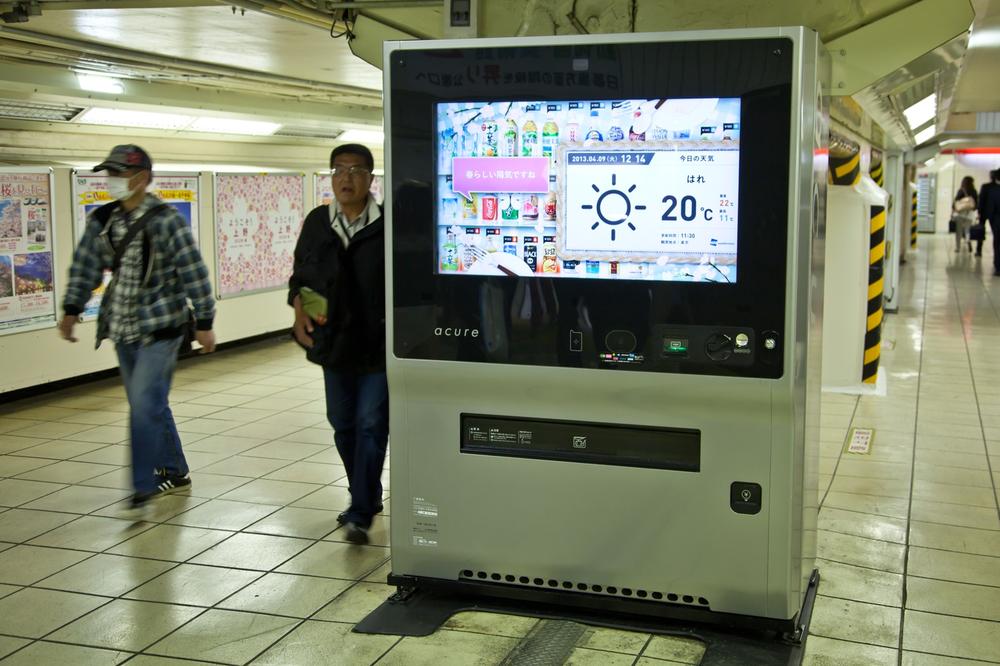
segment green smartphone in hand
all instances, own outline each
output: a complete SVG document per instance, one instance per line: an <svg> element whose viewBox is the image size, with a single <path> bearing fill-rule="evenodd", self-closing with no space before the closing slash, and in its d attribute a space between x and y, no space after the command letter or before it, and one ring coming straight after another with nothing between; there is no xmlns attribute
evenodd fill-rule
<svg viewBox="0 0 1000 666"><path fill-rule="evenodd" d="M308 287L302 287L299 292L303 311L308 316L319 324L325 323L328 315L328 301L326 297Z"/></svg>

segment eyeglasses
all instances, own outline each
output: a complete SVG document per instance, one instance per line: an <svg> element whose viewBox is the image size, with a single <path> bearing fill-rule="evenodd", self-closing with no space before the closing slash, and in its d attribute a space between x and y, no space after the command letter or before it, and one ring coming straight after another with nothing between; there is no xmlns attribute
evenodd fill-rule
<svg viewBox="0 0 1000 666"><path fill-rule="evenodd" d="M331 170L331 175L334 177L348 175L352 177L371 174L371 172L367 167L356 165L350 166L334 166Z"/></svg>

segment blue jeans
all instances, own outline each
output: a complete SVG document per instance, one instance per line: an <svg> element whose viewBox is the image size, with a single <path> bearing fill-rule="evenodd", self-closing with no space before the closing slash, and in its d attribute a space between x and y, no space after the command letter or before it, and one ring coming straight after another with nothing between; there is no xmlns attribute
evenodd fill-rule
<svg viewBox="0 0 1000 666"><path fill-rule="evenodd" d="M181 339L157 340L145 346L139 342L115 345L130 408L130 436L133 485L136 493L150 493L156 489L158 482L154 469L165 469L168 475L186 475L189 471L174 420L168 404L168 397Z"/></svg>
<svg viewBox="0 0 1000 666"><path fill-rule="evenodd" d="M328 420L334 431L334 441L346 469L351 497L351 504L346 513L346 520L365 528L369 527L376 512L382 503L382 490L381 477L387 447L389 409L386 373L362 374L339 372L324 368L325 388Z"/></svg>

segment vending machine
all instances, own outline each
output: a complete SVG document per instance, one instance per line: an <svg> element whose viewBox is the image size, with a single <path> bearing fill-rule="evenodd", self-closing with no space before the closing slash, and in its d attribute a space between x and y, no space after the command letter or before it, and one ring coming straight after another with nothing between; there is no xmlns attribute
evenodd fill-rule
<svg viewBox="0 0 1000 666"><path fill-rule="evenodd" d="M385 54L388 369L391 410L392 583L404 588L468 589L501 597L555 596L563 604L662 616L677 612L752 618L791 628L814 573L819 405L824 174L813 174L826 145L820 45L815 32L798 27L699 32L387 43Z"/></svg>

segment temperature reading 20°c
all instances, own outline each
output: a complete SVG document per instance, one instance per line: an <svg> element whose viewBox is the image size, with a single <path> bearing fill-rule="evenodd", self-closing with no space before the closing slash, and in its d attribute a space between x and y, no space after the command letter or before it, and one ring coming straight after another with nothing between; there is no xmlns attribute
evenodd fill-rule
<svg viewBox="0 0 1000 666"><path fill-rule="evenodd" d="M699 216L706 221L713 221L713 209L698 206L695 196L688 195L681 198L679 204L679 208L680 218L685 221L693 221ZM678 208L678 198L672 195L668 195L662 198L662 203L667 204L667 207L661 218L663 221L677 221L677 216L674 211Z"/></svg>

